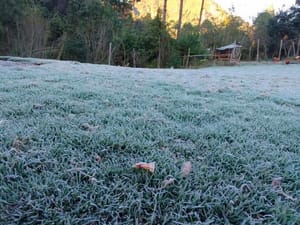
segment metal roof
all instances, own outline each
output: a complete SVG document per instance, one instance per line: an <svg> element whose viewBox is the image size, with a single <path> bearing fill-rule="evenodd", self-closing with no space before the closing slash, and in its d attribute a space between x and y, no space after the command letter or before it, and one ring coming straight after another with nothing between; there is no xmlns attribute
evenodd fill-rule
<svg viewBox="0 0 300 225"><path fill-rule="evenodd" d="M242 46L243 45L239 45L234 42L234 43L224 46L223 46L219 48L215 48L218 50L224 50L228 49L241 48Z"/></svg>

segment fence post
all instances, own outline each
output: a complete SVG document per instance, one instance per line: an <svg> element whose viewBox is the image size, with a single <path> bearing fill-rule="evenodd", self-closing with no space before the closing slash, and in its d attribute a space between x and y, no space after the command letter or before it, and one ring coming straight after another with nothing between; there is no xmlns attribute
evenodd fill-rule
<svg viewBox="0 0 300 225"><path fill-rule="evenodd" d="M280 41L280 47L279 54L278 57L280 61L281 59L281 53L283 44L283 40Z"/></svg>
<svg viewBox="0 0 300 225"><path fill-rule="evenodd" d="M109 46L109 54L108 61L108 65L111 65L112 49L112 44L110 41Z"/></svg>
<svg viewBox="0 0 300 225"><path fill-rule="evenodd" d="M136 67L136 53L134 48L133 51L133 67Z"/></svg>
<svg viewBox="0 0 300 225"><path fill-rule="evenodd" d="M257 39L257 54L256 61L259 61L259 53L260 43L260 39Z"/></svg>
<svg viewBox="0 0 300 225"><path fill-rule="evenodd" d="M190 52L190 48L188 48L188 53L186 63L186 68L188 68L189 64Z"/></svg>

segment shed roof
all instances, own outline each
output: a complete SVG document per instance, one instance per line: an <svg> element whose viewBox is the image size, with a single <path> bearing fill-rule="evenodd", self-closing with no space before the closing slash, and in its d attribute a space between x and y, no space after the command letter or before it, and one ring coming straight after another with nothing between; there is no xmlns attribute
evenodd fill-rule
<svg viewBox="0 0 300 225"><path fill-rule="evenodd" d="M235 42L233 43L225 46L219 47L221 48L215 48L218 50L222 50L220 51L224 50L237 48L241 48L243 46L235 43L237 42Z"/></svg>

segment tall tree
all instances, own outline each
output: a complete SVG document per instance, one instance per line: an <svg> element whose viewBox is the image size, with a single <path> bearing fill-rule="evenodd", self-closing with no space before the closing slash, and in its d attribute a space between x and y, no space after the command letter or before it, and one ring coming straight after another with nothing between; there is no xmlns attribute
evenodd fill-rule
<svg viewBox="0 0 300 225"><path fill-rule="evenodd" d="M278 53L278 49L280 41L281 40L290 40L294 39L299 38L300 34L300 8L296 6L292 6L291 8L285 11L280 11L276 16L271 19L269 24L268 25L268 33L270 37L269 46L270 53L274 55Z"/></svg>
<svg viewBox="0 0 300 225"><path fill-rule="evenodd" d="M259 38L260 42L260 43L264 50L264 56L266 59L267 55L267 51L268 51L267 47L269 40L270 37L269 37L267 29L269 22L272 18L275 15L273 15L268 12L263 12L259 14L258 15L254 22L254 26L255 28L254 33L254 37L257 41Z"/></svg>
<svg viewBox="0 0 300 225"><path fill-rule="evenodd" d="M167 0L164 0L163 11L163 20L162 18L163 21L164 26L166 24L166 20L167 8Z"/></svg>
<svg viewBox="0 0 300 225"><path fill-rule="evenodd" d="M181 30L182 21L183 7L183 0L180 0L179 15L178 23L177 38L178 39L180 38Z"/></svg>
<svg viewBox="0 0 300 225"><path fill-rule="evenodd" d="M202 0L200 11L199 18L199 24L198 22L199 32L200 30L202 20L202 18L204 7L205 0Z"/></svg>

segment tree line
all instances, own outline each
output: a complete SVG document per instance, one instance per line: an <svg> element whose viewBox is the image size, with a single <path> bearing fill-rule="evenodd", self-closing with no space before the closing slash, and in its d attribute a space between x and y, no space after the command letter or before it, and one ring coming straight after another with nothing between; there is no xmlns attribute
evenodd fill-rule
<svg viewBox="0 0 300 225"><path fill-rule="evenodd" d="M189 23L181 25L182 10L180 10L177 35L170 32L170 25L166 22L167 0L164 0L164 9L158 9L155 19L148 16L138 19L132 19L135 1L125 0L16 0L12 1L4 1L0 6L0 54L27 57L37 57L79 61L84 62L107 64L110 56L112 65L143 67L181 67L185 64L184 60L187 55L205 55L217 47L237 41L243 45L243 59L253 60L256 54L257 40L260 40L259 52L261 58L270 58L278 55L280 48L280 41L283 40L284 45L281 49L283 56L291 52L297 55L297 42L288 42L300 38L300 8L298 4L288 9L279 11L276 15L273 11L267 11L259 14L252 25L234 15L234 7L221 23L213 17L202 22L201 18L205 5L203 0L199 1L202 7L199 16L199 24L193 25ZM179 0L181 7L184 2Z"/></svg>

